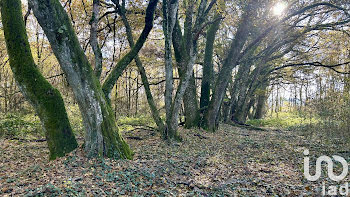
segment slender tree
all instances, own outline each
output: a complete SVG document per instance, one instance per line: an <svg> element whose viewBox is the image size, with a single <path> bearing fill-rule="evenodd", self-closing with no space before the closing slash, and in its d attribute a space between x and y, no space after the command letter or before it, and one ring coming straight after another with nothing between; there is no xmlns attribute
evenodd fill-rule
<svg viewBox="0 0 350 197"><path fill-rule="evenodd" d="M159 131L163 133L164 127L165 129L164 124L161 118L160 117L159 112L154 101L154 99L151 91L150 86L145 69L138 55L136 55L135 60L136 65L138 69L145 91L147 100L150 108L151 109L151 113L154 120L157 125ZM117 11L118 13L121 17L126 30L126 33L129 44L130 47L133 48L135 44L134 41L132 34L132 28L126 16L125 2L124 4L123 2L121 6L118 1L115 0L113 1L117 7Z"/></svg>
<svg viewBox="0 0 350 197"><path fill-rule="evenodd" d="M299 27L298 24L302 21L308 19L301 15L307 11L311 11L316 8L321 7L332 8L328 10L336 9L344 12L347 17L349 15L345 9L336 5L326 2L315 3L304 7L288 14L284 17L273 21L271 25L259 32L258 36L252 36L254 24L259 20L259 16L266 16L263 14L258 14L261 5L266 5L266 1L248 1L243 11L240 24L238 27L225 59L222 67L219 72L217 80L213 89L212 97L205 115L202 127L211 131L215 131L218 124L217 122L220 109L223 102L223 99L226 94L227 86L230 80L232 69L241 64L243 60L251 50L260 45L265 38L280 27L280 26L289 21L293 21L289 27L290 32L295 27ZM317 21L317 24L307 24L301 32L306 33L315 30L321 30L327 28L335 27L349 23L349 18L343 18L335 22L331 22L327 23L323 20ZM268 46L267 50L268 54L270 50ZM251 103L248 98L247 103ZM296 28L300 33L300 29ZM249 86L250 91L253 90ZM313 17L313 14L309 15ZM274 56L269 58L275 58Z"/></svg>
<svg viewBox="0 0 350 197"><path fill-rule="evenodd" d="M90 29L90 44L93 50L94 56L95 57L94 64L94 68L95 74L98 79L100 78L102 72L103 60L102 52L98 42L98 27L100 8L100 0L93 0L92 17L90 21L91 28Z"/></svg>
<svg viewBox="0 0 350 197"><path fill-rule="evenodd" d="M267 97L267 92L268 82L264 83L260 90L258 94L258 96L256 104L256 108L253 119L262 119L266 111L265 109L266 105Z"/></svg>
<svg viewBox="0 0 350 197"><path fill-rule="evenodd" d="M176 59L176 63L178 71L180 78L185 77L187 66L194 66L189 64L193 56L197 56L197 40L193 40L193 24L195 1L187 1L184 3L186 8L185 13L186 18L184 24L184 36L183 34L178 19L174 27L173 38L174 54ZM183 97L183 101L185 121L185 127L188 128L198 126L199 118L199 114L197 94L195 78L193 70Z"/></svg>
<svg viewBox="0 0 350 197"><path fill-rule="evenodd" d="M202 127L210 131L215 131L217 126L217 122L218 118L217 117L225 94L228 83L231 76L232 70L237 64L240 58L240 54L248 38L252 24L252 20L253 20L257 13L256 6L253 6L254 3L251 0L245 8L244 12L233 41L232 42L226 58L218 76L218 78L215 84L212 97L205 115Z"/></svg>
<svg viewBox="0 0 350 197"><path fill-rule="evenodd" d="M177 20L173 34L173 43L176 61L179 75L181 81L187 78L187 70L192 68L192 73L190 74L188 83L183 96L184 111L185 117L185 127L190 128L199 126L200 118L200 113L198 104L197 89L193 67L197 59L198 53L198 40L200 35L205 27L210 23L214 23L217 21L208 21L208 16L211 10L217 1L215 0L210 1L205 0L201 0L199 4L196 1L191 0L184 2L185 9L185 18L183 34L181 29L180 22ZM196 12L198 14L195 16ZM198 8L196 5L198 4Z"/></svg>
<svg viewBox="0 0 350 197"><path fill-rule="evenodd" d="M144 29L143 30L137 41L128 53L118 62L116 66L111 72L103 84L102 88L107 98L109 98L112 90L115 84L115 83L122 74L125 69L138 54L138 53L141 49L146 41L147 38L153 27L154 14L157 6L158 0L150 0L149 4L146 10L145 23ZM117 3L116 1L113 2Z"/></svg>
<svg viewBox="0 0 350 197"><path fill-rule="evenodd" d="M178 0L163 0L163 28L165 43L165 77L166 81L165 90L165 98L166 120L166 126L163 132L163 138L170 140L174 139L177 140L181 140L177 132L178 116L178 111L180 104L180 100L176 98L173 103L173 74L172 51L172 36L174 28L176 22L176 18L179 4Z"/></svg>

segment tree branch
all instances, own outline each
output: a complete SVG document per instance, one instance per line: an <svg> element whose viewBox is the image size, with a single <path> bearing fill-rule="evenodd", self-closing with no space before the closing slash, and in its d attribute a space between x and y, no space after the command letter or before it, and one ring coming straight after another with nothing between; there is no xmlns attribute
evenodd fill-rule
<svg viewBox="0 0 350 197"><path fill-rule="evenodd" d="M343 74L350 74L350 72L345 72L337 70L336 68L342 66L349 65L350 63L350 62L348 62L332 65L325 65L319 62L308 62L306 63L301 63L293 64L289 64L274 68L275 69L270 70L270 73L274 71L280 70L289 67L293 67L310 66L321 67L328 68L336 72L336 73Z"/></svg>

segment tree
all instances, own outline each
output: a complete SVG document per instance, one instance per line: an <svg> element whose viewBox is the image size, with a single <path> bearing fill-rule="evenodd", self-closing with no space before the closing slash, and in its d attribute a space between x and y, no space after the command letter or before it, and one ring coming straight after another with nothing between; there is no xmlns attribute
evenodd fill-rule
<svg viewBox="0 0 350 197"><path fill-rule="evenodd" d="M199 122L199 118L198 103L196 93L196 88L194 78L193 69L198 53L198 39L203 28L203 25L209 12L217 0L210 1L209 5L207 0L200 1L197 12L196 20L193 20L195 1L189 1L184 4L187 6L186 15L184 36L182 34L177 16L178 2L173 0L169 1L163 0L163 30L165 37L165 61L166 83L165 101L167 118L166 125L167 125L164 134L164 138L169 139L179 139L177 132L179 111L181 106L181 101L183 100L185 108L185 112L187 127L197 126ZM173 78L172 55L171 44L173 44L175 52L175 57L177 61L180 79L180 82L174 98L173 97Z"/></svg>
<svg viewBox="0 0 350 197"><path fill-rule="evenodd" d="M349 23L349 18L342 20L344 17L335 21L325 21L323 17L315 21L317 23L309 23L305 26L300 26L299 23L307 21L307 20L312 21L313 17L318 14L327 14L335 10L342 11L347 15L348 15L345 9L327 2L313 3L301 8L296 8L297 11L294 11L280 19L272 20L272 24L268 25L268 28L259 31L259 35L253 36L254 25L267 15L263 13L256 14L260 11L260 6L267 7L265 1L261 1L253 3L251 1L246 4L242 17L240 25L238 27L231 45L222 67L219 72L217 80L215 84L212 97L206 113L204 119L203 127L208 130L215 131L217 127L218 115L226 92L227 86L230 80L232 69L243 64L245 59L255 47L264 47L260 44L270 35L278 32L278 28L284 24L289 22L289 27L287 23L286 26L289 31L295 30L296 34L291 39L294 40L308 32L330 28ZM259 61L264 58L277 59L283 57L286 53L270 57L269 56L276 52L280 47L284 45L282 41L280 46L267 47L264 55L256 56ZM252 103L250 98L246 99L246 94L242 101L244 109L242 111L238 109L241 114L239 119L243 120L247 111ZM258 79L261 71L263 70L259 65L253 72L254 79ZM257 86L250 82L249 91L250 95ZM312 12L317 8L322 7L326 8L324 12ZM308 11L312 13L309 15L303 16L303 14ZM265 65L268 61L261 61L260 64ZM288 39L286 39L288 44Z"/></svg>
<svg viewBox="0 0 350 197"><path fill-rule="evenodd" d="M203 74L201 86L201 90L200 105L201 113L204 114L204 112L208 106L209 105L210 97L210 90L214 80L212 79L214 74L212 73L214 72L213 67L213 59L214 45L216 34L219 29L220 24L221 20L220 16L216 16L215 18L217 18L213 24L211 24L207 32L204 58L203 69Z"/></svg>
<svg viewBox="0 0 350 197"><path fill-rule="evenodd" d="M165 89L165 98L166 120L166 126L163 132L163 138L170 140L174 139L177 140L181 140L177 132L178 116L178 112L180 104L180 99L175 97L175 99L173 102L173 73L172 54L172 50L171 46L172 40L172 36L174 28L176 21L177 12L179 3L178 0L163 0L163 27L165 47L165 52L164 56L165 62L165 78L166 82ZM179 86L178 91L181 90Z"/></svg>
<svg viewBox="0 0 350 197"><path fill-rule="evenodd" d="M165 128L163 122L160 117L159 113L154 101L149 82L147 77L146 72L138 55L136 55L135 60L136 65L141 76L141 79L145 90L148 103L151 110L152 115L153 119L157 125L159 132L163 132ZM117 7L117 11L118 13L121 17L124 25L126 29L126 33L129 44L132 49L135 45L134 40L132 34L132 29L128 20L126 16L125 1L126 0L123 0L122 6L121 4L120 6L119 2L115 1L114 2Z"/></svg>
<svg viewBox="0 0 350 197"><path fill-rule="evenodd" d="M182 34L182 32L179 20L177 20L173 34L173 43L176 61L179 75L181 80L187 79L186 73L187 69L192 69L187 86L183 96L184 111L185 119L185 128L199 127L200 117L200 113L198 103L196 82L193 70L193 67L197 59L198 53L198 43L199 37L205 27L210 23L216 23L217 17L214 21L208 22L208 16L210 11L215 4L216 0L210 2L206 0L202 0L198 5L198 8L196 8L196 1L184 1L185 10L185 14L184 29ZM197 14L195 18L195 13Z"/></svg>
<svg viewBox="0 0 350 197"><path fill-rule="evenodd" d="M125 69L132 61L138 54L138 53L146 41L147 38L149 34L153 27L153 25L154 13L157 6L158 0L151 0L146 10L145 23L144 29L143 30L137 41L130 51L130 52L125 55L118 63L116 67L112 70L103 84L102 88L105 94L106 98L110 98L110 93L114 86L116 81L122 74ZM117 4L118 3L114 0L115 4Z"/></svg>
<svg viewBox="0 0 350 197"><path fill-rule="evenodd" d="M254 4L251 0L245 8L243 15L239 25L234 39L231 44L228 54L218 75L218 78L215 84L212 97L205 115L202 127L210 131L215 131L218 124L217 122L217 118L220 108L222 102L224 97L229 80L231 76L232 70L237 64L240 58L240 53L244 46L247 41L250 30L252 25L252 21L257 13L256 5L254 7L253 4Z"/></svg>
<svg viewBox="0 0 350 197"><path fill-rule="evenodd" d="M266 113L265 106L266 108L267 94L267 85L263 85L263 86L260 90L258 94L258 96L256 104L256 108L255 113L253 118L256 119L262 119L265 113Z"/></svg>
<svg viewBox="0 0 350 197"><path fill-rule="evenodd" d="M22 8L20 0L3 0L1 3L1 10L2 22L4 29L5 39L10 62L10 65L15 78L23 94L32 105L41 120L50 152L50 160L61 157L75 149L78 145L75 138L70 124L68 119L63 100L58 90L53 87L41 74L34 62L31 51L22 15Z"/></svg>
<svg viewBox="0 0 350 197"><path fill-rule="evenodd" d="M119 159L131 159L133 154L129 147L122 137L116 125L114 115L110 106L103 92L100 84L94 73L92 68L80 45L71 23L67 14L58 0L30 0L29 4L32 8L35 16L45 33L51 45L53 51L59 63L67 78L68 82L72 88L75 98L77 101L82 115L85 128L85 139L84 148L87 155L91 157L104 156Z"/></svg>
<svg viewBox="0 0 350 197"><path fill-rule="evenodd" d="M98 42L98 33L97 35L98 30L98 26L100 9L100 1L98 0L93 0L92 17L90 21L91 28L90 29L90 44L92 48L94 55L95 59L94 64L95 65L94 68L95 74L98 79L100 78L102 71L103 58L101 49Z"/></svg>

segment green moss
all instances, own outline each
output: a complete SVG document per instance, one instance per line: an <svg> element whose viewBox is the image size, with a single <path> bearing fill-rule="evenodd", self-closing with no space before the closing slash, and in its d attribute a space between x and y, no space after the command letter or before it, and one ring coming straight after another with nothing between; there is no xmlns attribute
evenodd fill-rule
<svg viewBox="0 0 350 197"><path fill-rule="evenodd" d="M210 97L210 93L212 80L213 72L213 59L214 43L216 35L217 30L218 31L221 21L222 20L217 20L211 25L207 32L206 41L205 52L203 70L203 77L201 87L200 107L201 109L208 106L209 105ZM222 16L217 16L214 18L218 18Z"/></svg>
<svg viewBox="0 0 350 197"><path fill-rule="evenodd" d="M22 92L34 107L43 125L48 144L50 151L50 159L63 156L77 147L77 143L73 134L66 112L63 100L60 94L41 74L34 62L31 52L25 28L24 22L22 18L22 11L21 2L18 0L4 0L2 3L2 7L1 11L5 37L11 68L15 78L20 87Z"/></svg>
<svg viewBox="0 0 350 197"><path fill-rule="evenodd" d="M133 153L129 146L125 141L121 135L114 121L115 120L111 107L108 105L105 106L107 110L108 111L104 111L103 114L104 119L102 124L103 126L102 130L105 143L106 143L107 151L105 154L108 157L118 159L132 159L133 157Z"/></svg>

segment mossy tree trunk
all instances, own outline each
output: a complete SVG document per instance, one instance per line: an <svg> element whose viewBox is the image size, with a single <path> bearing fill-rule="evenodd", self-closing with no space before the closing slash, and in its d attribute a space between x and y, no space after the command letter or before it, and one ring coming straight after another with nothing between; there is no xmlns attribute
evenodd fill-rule
<svg viewBox="0 0 350 197"><path fill-rule="evenodd" d="M174 53L178 70L179 76L181 80L185 77L187 67L193 67L193 65L189 65L191 60L191 50L193 50L193 46L184 44L187 43L191 43L193 41L191 34L183 37L179 21L177 21L174 28L173 37L172 41L174 49ZM183 96L183 100L185 121L185 128L190 128L198 126L199 120L199 111L197 98L196 87L194 72L192 70L192 73L188 83L188 85ZM186 11L186 33L189 34L191 30L192 26L192 15L189 16L188 12L192 13L194 11L189 8ZM192 54L196 57L198 54Z"/></svg>
<svg viewBox="0 0 350 197"><path fill-rule="evenodd" d="M267 98L267 91L268 83L267 83L263 85L258 94L257 102L256 105L256 109L254 115L254 119L262 119L265 113L266 113L265 109Z"/></svg>
<svg viewBox="0 0 350 197"><path fill-rule="evenodd" d="M195 107L196 110L191 111L195 113L193 120L192 125L198 125L199 115L198 105L197 99L190 103L188 100L184 100L184 96L193 76L193 69L198 53L197 49L198 39L202 30L203 24L206 20L209 12L215 3L215 0L208 4L207 0L200 1L199 5L193 0L185 2L187 7L186 12L185 28L184 35L179 30L179 24L176 15L176 10L172 9L172 2L177 2L173 0L169 1L163 0L163 9L164 23L163 27L165 38L165 48L166 54L165 58L166 64L166 96L167 126L164 135L165 138L177 138L178 117L182 101L187 103L189 107ZM171 41L174 46L176 58L178 60L182 60L179 66L180 82L173 100L171 91L173 90L172 75L173 77ZM194 5L198 5L196 21L193 20L194 10ZM193 89L188 92L191 96L195 91L195 84ZM181 50L184 50L186 54L177 52ZM173 38L173 32L178 37ZM196 98L195 94L191 99ZM175 25L178 27L174 30ZM180 59L177 54L180 54Z"/></svg>
<svg viewBox="0 0 350 197"><path fill-rule="evenodd" d="M188 129L192 128L199 127L200 115L198 105L197 88L194 74L193 72L191 77L190 77L188 85L184 95L183 98L184 107L185 123L184 127Z"/></svg>
<svg viewBox="0 0 350 197"><path fill-rule="evenodd" d="M204 113L209 104L211 87L213 79L213 59L214 45L216 34L219 28L221 21L221 16L218 16L214 18L218 18L209 28L207 32L204 59L203 70L203 74L201 88L200 105L201 113Z"/></svg>
<svg viewBox="0 0 350 197"><path fill-rule="evenodd" d="M176 61L179 75L181 80L185 76L186 70L188 66L193 67L193 65L189 65L191 58L190 54L193 46L184 43L191 43L193 39L191 35L183 36L179 22L178 20L174 28L173 37L173 43ZM189 82L184 94L183 99L184 110L185 122L185 128L190 128L198 126L199 120L199 111L197 97L195 78L193 70L190 78ZM189 16L188 12L192 13L194 11L187 7L186 14L186 28L185 32L188 34L190 33L192 26L192 15ZM196 56L198 54L192 54Z"/></svg>
<svg viewBox="0 0 350 197"><path fill-rule="evenodd" d="M77 143L73 133L68 119L63 100L57 89L53 88L49 82L43 77L35 64L31 51L22 15L22 8L20 0L1 0L1 14L8 54L9 55L10 65L18 85L24 95L32 105L40 118L46 137L50 153L50 160L61 157L75 149L77 147Z"/></svg>
<svg viewBox="0 0 350 197"><path fill-rule="evenodd" d="M66 75L68 81L71 86L81 112L85 129L85 141L84 148L88 157L92 157L105 156L117 159L132 159L132 152L122 137L116 125L113 112L105 97L98 79L96 77L90 64L81 47L68 16L61 4L58 0L29 0L29 3L33 10L34 14L45 33L51 45L53 51L60 64L62 69Z"/></svg>
<svg viewBox="0 0 350 197"><path fill-rule="evenodd" d="M262 61L255 61L256 66L253 71L250 71L251 67L252 67L253 63L243 64L240 68L237 74L239 77L235 82L237 81L237 85L238 95L234 100L235 110L231 112L232 120L238 123L245 123L249 112L256 99L258 90L264 86L266 86L266 70L264 66L266 62L264 57Z"/></svg>
<svg viewBox="0 0 350 197"><path fill-rule="evenodd" d="M252 24L252 20L257 13L257 9L253 2L254 1L250 1L246 7L236 33L235 37L230 46L227 56L224 61L222 68L219 73L215 85L214 85L212 97L209 103L208 108L204 116L203 124L201 126L205 129L209 131L215 131L217 128L217 121L220 110L226 91L229 82L232 75L232 71L234 67L236 67L241 57L240 55L243 48L248 39Z"/></svg>
<svg viewBox="0 0 350 197"><path fill-rule="evenodd" d="M247 105L247 99L249 99L249 95L247 95L247 94L249 87L249 78L250 70L252 66L252 62L246 62L248 63L241 64L235 77L233 88L236 88L233 90L231 90L237 94L232 95L231 106L235 106L231 109L234 109L230 112L231 114L231 120L232 120L239 123L244 123L243 121L243 117L245 113L246 103Z"/></svg>
<svg viewBox="0 0 350 197"><path fill-rule="evenodd" d="M197 58L198 54L198 50L197 48L199 36L205 23L207 19L208 14L215 2L214 0L210 3L206 0L201 0L199 5L197 1L192 0L184 2L184 5L186 9L185 14L184 28L184 32L182 34L181 27L178 20L176 21L175 28L173 34L173 43L177 65L177 66L181 81L186 81L185 91L182 99L184 104L185 124L185 128L199 127L200 117L200 113L198 103L197 90L194 72L193 71L193 67ZM198 4L198 7L195 11L195 8ZM197 16L195 17L196 12ZM186 80L188 79L188 83ZM189 71L190 73L186 72Z"/></svg>

